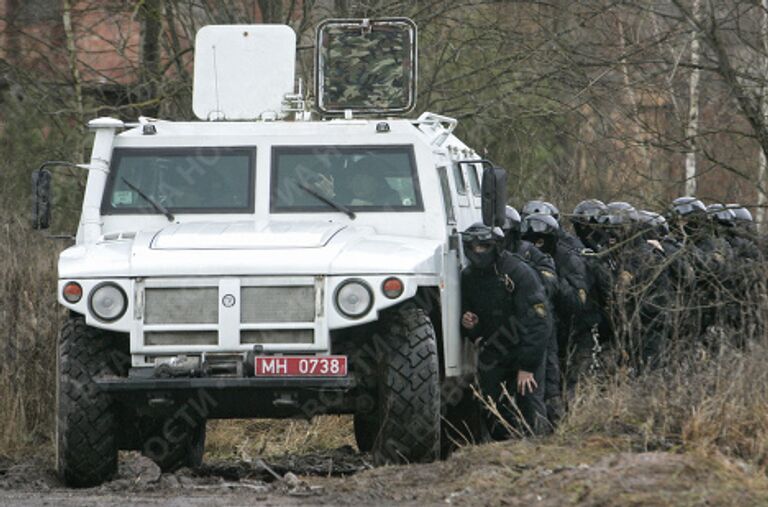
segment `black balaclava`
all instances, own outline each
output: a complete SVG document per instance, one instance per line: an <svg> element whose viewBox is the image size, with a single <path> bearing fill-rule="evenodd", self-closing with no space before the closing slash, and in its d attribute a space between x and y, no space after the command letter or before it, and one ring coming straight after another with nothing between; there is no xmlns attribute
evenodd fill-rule
<svg viewBox="0 0 768 507"><path fill-rule="evenodd" d="M494 265L499 255L500 240L504 237L500 229L495 230L481 223L477 223L469 227L466 231L462 232L463 245L465 255L470 262L472 266L480 270L488 270ZM489 246L486 252L480 253L474 251L473 246L480 244Z"/></svg>
<svg viewBox="0 0 768 507"><path fill-rule="evenodd" d="M556 252L557 238L554 234L531 233L527 233L525 239L536 245L543 252L551 256L554 256ZM544 244L539 245L541 240Z"/></svg>
<svg viewBox="0 0 768 507"><path fill-rule="evenodd" d="M600 249L605 240L602 230L598 224L592 222L586 223L574 222L573 225L574 230L579 238L585 246L595 251Z"/></svg>
<svg viewBox="0 0 768 507"><path fill-rule="evenodd" d="M480 270L489 270L494 264L498 257L497 247L495 243L483 242L474 242L470 244L465 244L465 254L472 266ZM473 245L478 243L488 244L489 248L486 252L482 253L474 252Z"/></svg>

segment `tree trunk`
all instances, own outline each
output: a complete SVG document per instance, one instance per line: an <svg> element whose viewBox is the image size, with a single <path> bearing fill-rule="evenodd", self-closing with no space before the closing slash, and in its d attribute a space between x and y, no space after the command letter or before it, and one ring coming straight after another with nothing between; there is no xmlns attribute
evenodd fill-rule
<svg viewBox="0 0 768 507"><path fill-rule="evenodd" d="M140 8L140 12L142 25L141 30L141 57L139 70L141 89L141 100L147 100L157 97L157 84L160 72L160 46L161 20L161 7L160 0L144 0ZM153 116L156 115L156 107L149 114Z"/></svg>
<svg viewBox="0 0 768 507"><path fill-rule="evenodd" d="M282 4L282 0L258 0L258 4L261 12L262 22L265 23L283 23Z"/></svg>
<svg viewBox="0 0 768 507"><path fill-rule="evenodd" d="M765 149L761 146L759 154L759 161L757 181L757 201L758 207L756 211L756 221L759 229L762 233L766 227L764 225L766 213L765 207L768 201L765 191L766 170L768 165ZM768 76L768 0L762 0L763 16L761 30L763 49L765 53L763 65L763 76ZM768 86L764 83L761 89L761 105L762 113L765 119L764 121L768 121Z"/></svg>
<svg viewBox="0 0 768 507"><path fill-rule="evenodd" d="M694 196L697 191L697 176L696 157L699 117L700 71L698 67L700 63L701 52L698 27L697 26L701 18L701 6L702 0L693 0L693 16L697 22L693 29L691 39L691 64L693 68L689 80L689 106L688 123L686 129L686 138L688 142L689 149L686 154L685 167L685 195Z"/></svg>
<svg viewBox="0 0 768 507"><path fill-rule="evenodd" d="M653 180L651 156L645 137L641 122L641 116L640 107L630 75L628 62L626 56L627 52L624 25L620 18L618 22L619 42L622 56L619 61L623 82L631 112L632 132L633 142L637 144L640 149L641 162L645 169L645 174Z"/></svg>
<svg viewBox="0 0 768 507"><path fill-rule="evenodd" d="M72 83L74 95L77 124L77 129L79 130L78 143L75 149L75 160L81 162L85 155L85 117L82 85L82 81L78 65L78 60L74 29L72 23L72 9L70 0L63 0L62 7L62 21L65 33L69 72Z"/></svg>

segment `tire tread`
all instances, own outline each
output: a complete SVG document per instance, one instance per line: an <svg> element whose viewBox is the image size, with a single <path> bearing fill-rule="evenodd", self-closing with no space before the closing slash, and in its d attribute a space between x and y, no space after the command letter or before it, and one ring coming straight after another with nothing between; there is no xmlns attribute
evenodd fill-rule
<svg viewBox="0 0 768 507"><path fill-rule="evenodd" d="M385 329L387 348L382 357L382 386L381 393L382 413L381 428L374 447L374 459L378 464L433 461L439 457L440 449L440 383L436 337L431 321L424 310L411 303L395 309L385 321Z"/></svg>
<svg viewBox="0 0 768 507"><path fill-rule="evenodd" d="M74 317L67 320L61 330L60 341L58 411L59 436L58 441L58 467L60 476L68 486L81 487L95 486L109 479L117 471L117 449L115 435L115 420L112 400L109 395L100 391L94 380L97 376L116 373L109 363L109 354L115 338L107 332L87 326L82 317Z"/></svg>

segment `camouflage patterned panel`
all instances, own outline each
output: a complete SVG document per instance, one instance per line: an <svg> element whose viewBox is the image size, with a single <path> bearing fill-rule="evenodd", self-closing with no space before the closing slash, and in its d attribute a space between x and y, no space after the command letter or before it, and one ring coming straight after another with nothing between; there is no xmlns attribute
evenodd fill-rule
<svg viewBox="0 0 768 507"><path fill-rule="evenodd" d="M386 25L372 25L370 32L362 33L360 28L345 26L327 27L322 40L323 64L323 108L327 110L360 109L371 110L406 109L410 107L412 78L411 43L409 29L405 27Z"/></svg>

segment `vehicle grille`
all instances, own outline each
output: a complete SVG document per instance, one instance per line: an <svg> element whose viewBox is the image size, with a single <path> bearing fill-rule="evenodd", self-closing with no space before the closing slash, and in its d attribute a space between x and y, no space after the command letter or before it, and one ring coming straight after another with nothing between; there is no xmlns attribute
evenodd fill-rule
<svg viewBox="0 0 768 507"><path fill-rule="evenodd" d="M273 344L277 343L300 344L310 344L314 342L314 331L310 329L303 330L263 330L241 331L241 344Z"/></svg>
<svg viewBox="0 0 768 507"><path fill-rule="evenodd" d="M216 345L218 342L217 332L213 331L196 332L192 331L172 332L163 332L152 331L144 333L144 341L145 345L158 346L169 346L211 345Z"/></svg>
<svg viewBox="0 0 768 507"><path fill-rule="evenodd" d="M315 290L313 286L285 286L279 287L266 286L262 287L242 287L241 292L241 322L249 324L295 322L313 322L315 314Z"/></svg>
<svg viewBox="0 0 768 507"><path fill-rule="evenodd" d="M206 287L204 288L147 288L145 295L145 324L214 324L218 322L218 287Z"/></svg>
<svg viewBox="0 0 768 507"><path fill-rule="evenodd" d="M147 347L197 347L201 346L244 347L262 344L278 345L283 344L305 344L310 345L315 343L316 297L316 285L241 285L239 293L233 293L239 303L239 310L224 306L218 285L201 287L155 286L144 287L143 345Z"/></svg>

